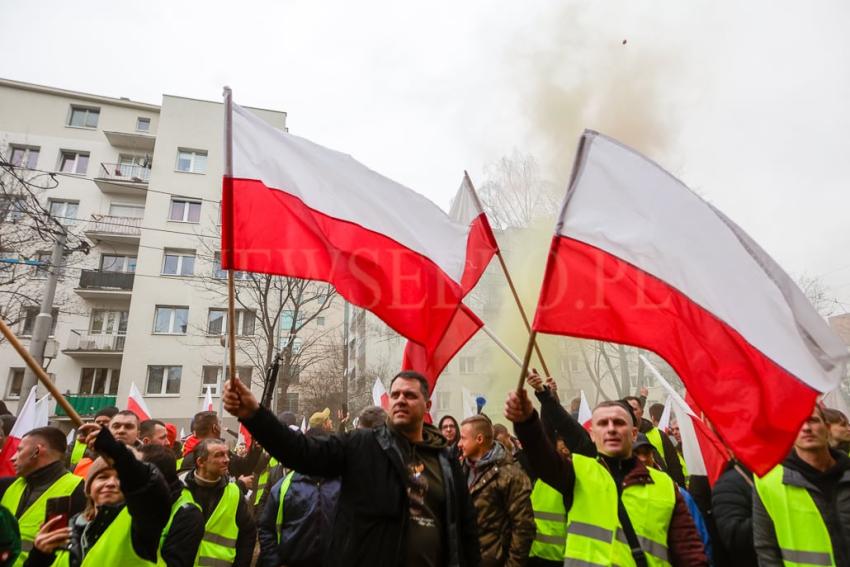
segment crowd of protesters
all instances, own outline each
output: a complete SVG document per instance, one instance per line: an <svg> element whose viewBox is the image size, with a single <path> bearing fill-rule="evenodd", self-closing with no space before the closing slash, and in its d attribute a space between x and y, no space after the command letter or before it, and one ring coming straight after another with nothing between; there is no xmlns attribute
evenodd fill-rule
<svg viewBox="0 0 850 567"><path fill-rule="evenodd" d="M335 430L329 409L313 413L304 432L291 411L274 416L239 381L225 385L224 407L244 425L254 442L233 451L222 437L222 423L214 411L195 414L190 437L178 440L174 425L155 419L140 421L132 411L104 408L78 430L70 447L61 429L43 426L23 435L12 458L16 476L0 478L0 566L234 566L291 567L329 565L419 566L768 565L850 565L850 425L842 412L816 406L785 461L760 479L732 460L712 488L706 477L688 474L676 421L663 431L659 427L663 405L647 405L646 394L597 404L588 423L577 422L578 401L562 406L554 380L530 373L527 381L540 406L536 411L526 390L509 393L503 412L513 431L482 413L459 421L447 415L431 426L428 383L421 375L405 370L391 379L389 409L366 407L351 430L343 419ZM3 443L15 418L0 418Z"/></svg>

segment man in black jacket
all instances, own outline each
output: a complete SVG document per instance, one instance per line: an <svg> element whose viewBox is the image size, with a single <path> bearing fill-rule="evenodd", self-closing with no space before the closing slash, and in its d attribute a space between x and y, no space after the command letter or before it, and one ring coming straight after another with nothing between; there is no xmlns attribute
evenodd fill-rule
<svg viewBox="0 0 850 567"><path fill-rule="evenodd" d="M752 474L735 461L730 461L725 470L716 482L712 492L712 508L717 534L714 547L717 565L721 567L749 567L758 564L753 542L753 525L752 521L753 499L753 485Z"/></svg>
<svg viewBox="0 0 850 567"><path fill-rule="evenodd" d="M470 501L465 479L458 463L449 458L445 440L432 425L424 425L424 415L430 407L427 380L417 372L404 371L392 379L390 394L390 423L372 430L362 429L324 439L310 438L283 427L269 411L260 407L250 390L239 381L228 381L225 387L224 407L244 423L253 436L272 455L301 473L329 478L341 476L341 492L326 564L354 566L477 566L480 560L474 510Z"/></svg>

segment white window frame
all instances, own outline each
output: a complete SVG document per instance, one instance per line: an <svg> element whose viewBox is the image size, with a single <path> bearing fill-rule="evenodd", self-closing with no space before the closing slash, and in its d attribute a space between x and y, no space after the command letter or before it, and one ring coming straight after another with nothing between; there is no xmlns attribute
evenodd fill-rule
<svg viewBox="0 0 850 567"><path fill-rule="evenodd" d="M317 327L325 327L326 325L326 318L323 316L317 316L315 320L316 322Z"/></svg>
<svg viewBox="0 0 850 567"><path fill-rule="evenodd" d="M227 279L227 271L221 268L221 256L220 252L215 252L214 255L213 278L218 279ZM234 280L238 281L241 280L246 281L251 279L250 272L242 271L236 271L234 274Z"/></svg>
<svg viewBox="0 0 850 567"><path fill-rule="evenodd" d="M69 150L63 149L60 150L59 161L57 167L57 172L73 175L86 175L87 170L90 159L90 152L75 150ZM70 158L73 155L73 167L71 171L65 171L63 167L66 161L66 157ZM80 156L86 156L85 166L81 168L80 163Z"/></svg>
<svg viewBox="0 0 850 567"><path fill-rule="evenodd" d="M71 105L70 108L67 121L66 126L72 128L77 128L91 130L97 129L100 115L100 108L96 107L81 105ZM85 117L83 126L72 124L75 112L85 112ZM89 124L89 117L92 115L96 115L93 126Z"/></svg>
<svg viewBox="0 0 850 567"><path fill-rule="evenodd" d="M90 314L89 321L89 334L94 335L102 335L125 336L127 331L129 311L112 309L93 309ZM94 325L99 314L101 317L102 324L100 329L96 330Z"/></svg>
<svg viewBox="0 0 850 567"><path fill-rule="evenodd" d="M9 149L9 161L13 166L29 169L35 169L37 166L38 159L40 152L40 147L15 144L10 144ZM16 151L23 151L23 155L20 163L15 163L14 155ZM29 163L34 155L34 163Z"/></svg>
<svg viewBox="0 0 850 567"><path fill-rule="evenodd" d="M163 257L161 269L161 275L166 276L173 276L177 277L184 276L193 276L197 258L194 250L166 249L163 252ZM176 273L170 273L166 272L166 264L169 256L177 258ZM191 268L188 273L184 273L185 258L191 258Z"/></svg>
<svg viewBox="0 0 850 567"><path fill-rule="evenodd" d="M207 336L221 336L227 333L227 308L210 308L208 312L206 331ZM252 336L256 334L257 319L255 311L243 309L236 309L237 318L236 323L236 335L241 337ZM217 334L210 331L210 327L213 313L221 313L222 328L222 332ZM244 334L245 316L246 313L250 313L254 317L251 334Z"/></svg>
<svg viewBox="0 0 850 567"><path fill-rule="evenodd" d="M218 389L219 384L224 384L221 380L221 373L222 369L221 365L203 365L201 375L200 393L198 397L204 397L208 388L212 397L220 397ZM241 366L237 365L236 370L236 376L250 389L253 371L253 366ZM208 372L214 372L214 376L210 377L214 379L213 383L206 382ZM229 365L227 368L228 372L225 376L229 376Z"/></svg>
<svg viewBox="0 0 850 567"><path fill-rule="evenodd" d="M24 312L21 318L21 328L20 335L24 337L30 337L34 329L36 319L40 311L40 306L34 305L22 306ZM53 307L51 311L52 318L51 329L49 333L49 337L54 337L59 316L59 307ZM27 322L31 317L32 320L31 328L26 330ZM32 317L27 315L32 312Z"/></svg>
<svg viewBox="0 0 850 567"><path fill-rule="evenodd" d="M202 201L197 199L173 197L169 205L168 220L170 222L179 222L195 224L200 223L202 203ZM175 204L181 203L183 206L182 214L180 219L176 219L172 218L172 211ZM198 205L198 220L189 220L190 216L189 213L191 209L191 205Z"/></svg>
<svg viewBox="0 0 850 567"><path fill-rule="evenodd" d="M136 128L135 128L137 132L148 133L150 132L151 124L152 126L152 121L150 117L138 116L136 122ZM145 129L139 126L144 123L148 125Z"/></svg>
<svg viewBox="0 0 850 567"><path fill-rule="evenodd" d="M137 256L118 254L102 254L100 259L99 268L103 273L103 271L111 273L135 273L137 266ZM117 259L121 259L121 271L113 270L104 270L104 257L111 257ZM131 261L133 259L133 269L129 270Z"/></svg>
<svg viewBox="0 0 850 567"><path fill-rule="evenodd" d="M147 369L144 396L157 397L179 397L182 384L182 365L148 365ZM162 369L162 382L159 392L150 392L150 384L151 374L154 369ZM177 378L178 390L176 393L167 391L169 380L169 376L174 368L177 372Z"/></svg>
<svg viewBox="0 0 850 567"><path fill-rule="evenodd" d="M65 226L71 226L75 225L78 219L79 207L79 201L63 199L48 199L48 209L50 216L54 218L61 224ZM69 214L69 210L70 206L74 206L73 215ZM54 208L58 208L60 210L54 210Z"/></svg>
<svg viewBox="0 0 850 567"><path fill-rule="evenodd" d="M206 174L208 158L208 152L205 150L200 150L184 148L178 148L175 164L175 171L182 173ZM184 155L188 162L188 169L180 169L181 159ZM203 157L203 160L199 160L198 157Z"/></svg>
<svg viewBox="0 0 850 567"><path fill-rule="evenodd" d="M20 394L21 394L20 390L22 389L25 372L25 367L10 367L7 380L7 385L5 395L5 399L14 400L18 400L21 398ZM14 384L15 374L20 373L20 381L19 390L16 394L11 391Z"/></svg>
<svg viewBox="0 0 850 567"><path fill-rule="evenodd" d="M109 203L109 216L113 217L126 218L142 219L144 216L145 207L142 205L126 203ZM139 214L132 215L120 214L115 214L114 207L122 207L126 209L135 209Z"/></svg>
<svg viewBox="0 0 850 567"><path fill-rule="evenodd" d="M450 391L436 391L437 397L437 406L436 411L449 411L451 408L451 400L452 396Z"/></svg>
<svg viewBox="0 0 850 567"><path fill-rule="evenodd" d="M154 317L152 334L157 335L165 335L184 336L188 334L188 324L189 306L160 305L156 305ZM169 310L170 312L168 320L168 331L158 331L156 328L160 310ZM177 322L177 314L178 310L185 310L186 314L186 331L180 332L174 330Z"/></svg>
<svg viewBox="0 0 850 567"><path fill-rule="evenodd" d="M112 396L116 395L120 379L120 368L88 367L83 367L80 371L80 376L78 384L78 395L91 396L101 395L108 396ZM86 392L82 391L82 384L84 373L88 370L92 370L92 375L91 390L93 390L99 372L106 371L106 378L104 386L104 390L101 394L90 391Z"/></svg>
<svg viewBox="0 0 850 567"><path fill-rule="evenodd" d="M458 364L459 374L471 374L475 373L475 357L467 356L459 356L458 359Z"/></svg>

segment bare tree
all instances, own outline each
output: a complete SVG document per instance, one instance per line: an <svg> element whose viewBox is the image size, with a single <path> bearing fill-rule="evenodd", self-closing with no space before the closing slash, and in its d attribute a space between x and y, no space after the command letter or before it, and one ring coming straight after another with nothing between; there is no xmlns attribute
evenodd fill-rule
<svg viewBox="0 0 850 567"><path fill-rule="evenodd" d="M824 317L828 317L834 314L838 303L833 293L832 294L821 278L802 274L796 278L796 282L804 294L809 300L819 314Z"/></svg>
<svg viewBox="0 0 850 567"><path fill-rule="evenodd" d="M560 200L552 184L542 178L538 164L534 157L515 150L511 156L504 156L486 169L486 181L477 189L485 209L494 226L503 229L528 227L534 220L544 217L551 217L557 210Z"/></svg>

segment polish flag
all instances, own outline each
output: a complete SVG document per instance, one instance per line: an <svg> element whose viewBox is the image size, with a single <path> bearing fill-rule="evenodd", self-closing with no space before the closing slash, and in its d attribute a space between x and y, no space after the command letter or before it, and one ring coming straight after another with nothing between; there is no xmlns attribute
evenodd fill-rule
<svg viewBox="0 0 850 567"><path fill-rule="evenodd" d="M672 408L672 396L668 395L668 396L665 402L663 411L658 424L657 428L662 431L666 431L669 427Z"/></svg>
<svg viewBox="0 0 850 567"><path fill-rule="evenodd" d="M462 291L464 295L472 289L498 249L494 234L475 190L466 171L464 177L450 208L449 217L457 224L470 227L470 236L467 246L467 265L472 267L468 274L475 275L461 282ZM407 342L403 357L402 370L417 370L427 378L432 392L439 376L447 364L484 324L466 305L461 305L437 344L431 349L412 341Z"/></svg>
<svg viewBox="0 0 850 567"><path fill-rule="evenodd" d="M643 361L653 374L658 382L668 394L665 410L668 416L668 426L670 412L675 414L682 442L682 453L689 475L698 475L707 476L712 487L722 473L729 459L728 452L716 435L700 417L700 413L687 400L682 398L671 385L647 358L641 355ZM663 430L660 422L658 428ZM671 411L666 411L669 405Z"/></svg>
<svg viewBox="0 0 850 567"><path fill-rule="evenodd" d="M202 407L201 411L214 411L210 388L205 388L205 397L202 403Z"/></svg>
<svg viewBox="0 0 850 567"><path fill-rule="evenodd" d="M348 155L334 151L272 127L250 111L233 104L231 113L232 173L223 179L222 212L222 268L276 274L329 282L348 301L370 311L403 336L434 352L459 307L466 288L478 279L483 269L478 251L491 246L473 226L456 222L427 198L365 167Z"/></svg>
<svg viewBox="0 0 850 567"><path fill-rule="evenodd" d="M242 443L246 447L250 447L252 443L252 437L250 433L244 425L245 424L239 423L239 432L237 438L237 443Z"/></svg>
<svg viewBox="0 0 850 567"><path fill-rule="evenodd" d="M375 382L372 389L372 395L373 405L381 407L386 411L389 407L389 397L384 385L380 378L376 378Z"/></svg>
<svg viewBox="0 0 850 567"><path fill-rule="evenodd" d="M132 381L127 402L127 409L136 414L140 421L150 420L152 415L145 402L142 395L138 389L134 382Z"/></svg>
<svg viewBox="0 0 850 567"><path fill-rule="evenodd" d="M307 425L306 416L305 416L303 417L302 418L302 422L300 427L300 431L304 434L307 430Z"/></svg>
<svg viewBox="0 0 850 567"><path fill-rule="evenodd" d="M583 390L580 390L580 401L578 415L578 421L585 429L589 430L592 418L592 411Z"/></svg>
<svg viewBox="0 0 850 567"><path fill-rule="evenodd" d="M535 331L630 344L656 352L672 366L719 433L744 464L759 475L767 472L786 455L802 423L810 414L817 395L837 387L849 355L847 349L779 266L739 227L656 164L626 146L595 132L586 131L581 140L571 182L558 219L534 323Z"/></svg>
<svg viewBox="0 0 850 567"><path fill-rule="evenodd" d="M12 476L16 474L11 459L16 452L23 436L35 428L48 426L47 414L39 409L37 398L37 388L33 386L24 403L20 407L14 424L0 454L0 476Z"/></svg>

